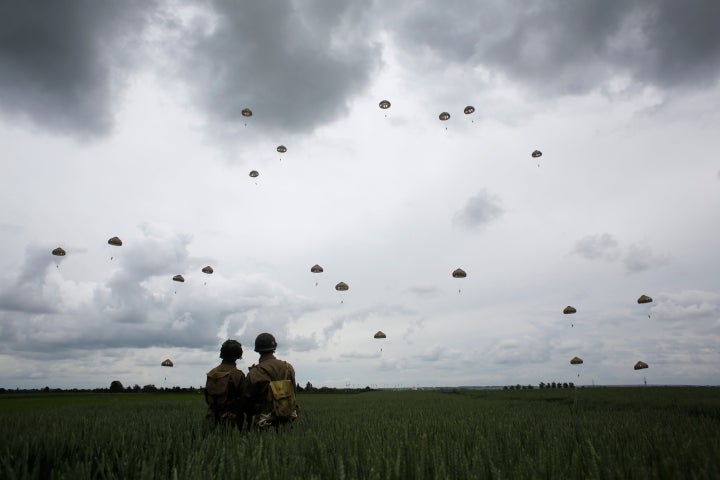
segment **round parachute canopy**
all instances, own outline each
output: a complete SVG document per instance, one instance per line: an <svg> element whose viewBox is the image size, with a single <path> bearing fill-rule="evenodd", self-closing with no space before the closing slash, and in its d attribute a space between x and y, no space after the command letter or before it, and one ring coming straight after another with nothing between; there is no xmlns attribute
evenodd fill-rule
<svg viewBox="0 0 720 480"><path fill-rule="evenodd" d="M214 270L210 265L203 267L201 271L204 273L208 274L212 274L214 271Z"/></svg>
<svg viewBox="0 0 720 480"><path fill-rule="evenodd" d="M640 304L650 303L654 300L652 298L648 296L643 294L637 299L637 303Z"/></svg>
<svg viewBox="0 0 720 480"><path fill-rule="evenodd" d="M634 370L646 369L649 368L648 364L644 362L640 361L638 361L634 366Z"/></svg>
<svg viewBox="0 0 720 480"><path fill-rule="evenodd" d="M314 273L321 273L325 270L320 265L316 264L315 265L311 267L311 272Z"/></svg>
<svg viewBox="0 0 720 480"><path fill-rule="evenodd" d="M538 150L534 150L531 155L533 158L537 158L542 156L542 152Z"/></svg>
<svg viewBox="0 0 720 480"><path fill-rule="evenodd" d="M577 309L571 306L567 306L563 309L563 313L566 314L572 314L576 313Z"/></svg>
<svg viewBox="0 0 720 480"><path fill-rule="evenodd" d="M439 119L442 121L445 121L449 119L450 118L450 114L447 112L443 112L439 115Z"/></svg>
<svg viewBox="0 0 720 480"><path fill-rule="evenodd" d="M283 145L279 145L277 148L277 150L279 153L283 153L287 152L287 147Z"/></svg>
<svg viewBox="0 0 720 480"><path fill-rule="evenodd" d="M573 357L570 361L571 364L574 365L583 364L583 360L580 358L576 356L577 357Z"/></svg>
<svg viewBox="0 0 720 480"><path fill-rule="evenodd" d="M341 291L346 291L350 288L349 287L346 283L342 282L339 282L335 287L336 290Z"/></svg>
<svg viewBox="0 0 720 480"><path fill-rule="evenodd" d="M113 237L108 240L108 244L116 246L122 246L122 240L116 236L114 237Z"/></svg>
<svg viewBox="0 0 720 480"><path fill-rule="evenodd" d="M384 332L380 331L378 331L374 336L375 339L382 339L386 338L386 334Z"/></svg>
<svg viewBox="0 0 720 480"><path fill-rule="evenodd" d="M56 247L58 248L53 249L51 253L56 256L64 256L66 255L66 251L62 248L60 247Z"/></svg>
<svg viewBox="0 0 720 480"><path fill-rule="evenodd" d="M259 176L259 172L255 170L252 170L249 174L249 176L254 178Z"/></svg>
<svg viewBox="0 0 720 480"><path fill-rule="evenodd" d="M475 109L473 106L468 105L468 106L465 107L464 112L466 114L470 114L474 113Z"/></svg>
<svg viewBox="0 0 720 480"><path fill-rule="evenodd" d="M244 117L251 117L253 114L252 110L249 108L244 108L241 112Z"/></svg>
<svg viewBox="0 0 720 480"><path fill-rule="evenodd" d="M458 268L452 272L452 277L455 278L465 278L467 275L465 271L460 268Z"/></svg>
<svg viewBox="0 0 720 480"><path fill-rule="evenodd" d="M161 366L166 367L173 367L173 362L169 359L165 359L161 364Z"/></svg>
<svg viewBox="0 0 720 480"><path fill-rule="evenodd" d="M379 107L382 109L386 109L390 108L391 104L390 101L386 100L383 100L379 102Z"/></svg>
<svg viewBox="0 0 720 480"><path fill-rule="evenodd" d="M185 280L183 276L178 274L179 275L175 275L172 279L177 282L184 282Z"/></svg>

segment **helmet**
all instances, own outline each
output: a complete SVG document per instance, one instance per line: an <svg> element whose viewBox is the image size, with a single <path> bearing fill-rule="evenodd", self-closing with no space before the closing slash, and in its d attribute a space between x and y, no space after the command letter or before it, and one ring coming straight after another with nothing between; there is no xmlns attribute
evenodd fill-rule
<svg viewBox="0 0 720 480"><path fill-rule="evenodd" d="M236 360L242 358L243 351L241 345L237 340L229 339L222 344L220 351L220 358L227 360Z"/></svg>
<svg viewBox="0 0 720 480"><path fill-rule="evenodd" d="M277 343L273 335L269 333L261 333L256 337L254 350L259 353L266 352L275 352L277 345Z"/></svg>

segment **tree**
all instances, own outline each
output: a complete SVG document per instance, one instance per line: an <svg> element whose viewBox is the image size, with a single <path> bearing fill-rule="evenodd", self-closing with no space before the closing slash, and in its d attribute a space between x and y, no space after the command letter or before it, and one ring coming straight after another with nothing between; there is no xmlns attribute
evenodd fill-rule
<svg viewBox="0 0 720 480"><path fill-rule="evenodd" d="M110 385L109 391L112 393L120 393L124 391L124 388L122 384L119 380L113 380Z"/></svg>

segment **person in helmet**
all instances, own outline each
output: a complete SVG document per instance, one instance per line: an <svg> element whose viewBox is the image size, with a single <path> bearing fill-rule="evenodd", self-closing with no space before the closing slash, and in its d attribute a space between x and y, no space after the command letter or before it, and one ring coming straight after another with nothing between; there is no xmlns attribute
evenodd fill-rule
<svg viewBox="0 0 720 480"><path fill-rule="evenodd" d="M206 379L205 398L209 408L205 419L213 426L222 425L235 427L242 429L244 421L244 413L242 407L242 392L245 375L243 371L237 368L236 361L242 358L243 351L240 343L232 338L223 343L220 349L220 356L222 363L207 373Z"/></svg>
<svg viewBox="0 0 720 480"><path fill-rule="evenodd" d="M278 344L271 333L261 333L256 337L254 350L260 355L258 363L251 366L245 381L243 389L243 401L247 416L248 424L261 428L273 426L277 428L279 424L293 422L297 417L300 409L295 400L296 381L294 368L290 363L276 358L274 354ZM292 403L289 411L284 415L278 413L277 390L284 383L291 391L285 392L286 398L292 398ZM289 382L280 382L284 380Z"/></svg>

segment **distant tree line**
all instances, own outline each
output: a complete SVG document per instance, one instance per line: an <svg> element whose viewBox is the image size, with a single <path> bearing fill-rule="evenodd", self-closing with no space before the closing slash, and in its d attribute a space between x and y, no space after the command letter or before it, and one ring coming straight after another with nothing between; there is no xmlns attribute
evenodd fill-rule
<svg viewBox="0 0 720 480"><path fill-rule="evenodd" d="M538 386L539 389L560 389L575 388L574 382L540 382ZM505 386L504 385L503 390L531 390L535 388L533 385L529 384L525 386L522 386L519 384L515 385Z"/></svg>
<svg viewBox="0 0 720 480"><path fill-rule="evenodd" d="M120 380L113 380L108 388L80 389L76 388L68 389L52 388L46 387L37 389L12 389L0 388L0 394L13 393L48 393L52 392L56 393L63 392L106 393L203 393L204 387L158 387L153 384L141 386L137 384L125 387ZM324 387L316 388L309 381L304 388L298 383L296 386L297 392L308 393L355 393L374 390L368 386L361 388L336 388Z"/></svg>

